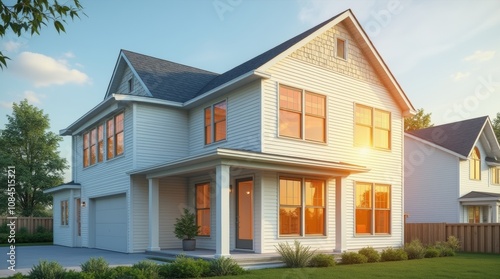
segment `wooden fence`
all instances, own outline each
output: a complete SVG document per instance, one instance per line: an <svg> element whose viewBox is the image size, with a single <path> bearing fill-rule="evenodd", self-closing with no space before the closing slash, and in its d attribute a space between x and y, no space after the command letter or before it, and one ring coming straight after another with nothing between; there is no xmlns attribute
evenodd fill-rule
<svg viewBox="0 0 500 279"><path fill-rule="evenodd" d="M409 243L414 239L418 239L425 245L433 244L437 241L446 241L449 236L455 236L460 240L462 251L469 252L492 253L500 253L500 223L470 224L466 224L462 223L458 224L454 223L407 223L405 226L405 243Z"/></svg>
<svg viewBox="0 0 500 279"><path fill-rule="evenodd" d="M16 223L16 231L18 231L22 228L26 228L30 234L35 232L39 226L43 226L47 231L52 232L53 230L53 218L51 217L17 217L19 218L15 219ZM0 217L0 224L2 225L6 223L7 223L8 225L11 220L6 218L7 217Z"/></svg>

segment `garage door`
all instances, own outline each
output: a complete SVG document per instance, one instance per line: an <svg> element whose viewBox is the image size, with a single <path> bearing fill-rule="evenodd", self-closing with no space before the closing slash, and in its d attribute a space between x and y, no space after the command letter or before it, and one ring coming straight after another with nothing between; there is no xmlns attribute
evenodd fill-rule
<svg viewBox="0 0 500 279"><path fill-rule="evenodd" d="M127 211L125 195L117 195L95 199L95 244L96 248L122 252L127 252Z"/></svg>

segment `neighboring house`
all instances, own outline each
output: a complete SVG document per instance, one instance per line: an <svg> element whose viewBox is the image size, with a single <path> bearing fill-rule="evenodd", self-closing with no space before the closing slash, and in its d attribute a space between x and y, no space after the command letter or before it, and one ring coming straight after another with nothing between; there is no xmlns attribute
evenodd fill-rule
<svg viewBox="0 0 500 279"><path fill-rule="evenodd" d="M255 253L274 253L276 243L297 240L320 250L341 251L369 246L378 247L403 245L403 117L415 114L415 110L352 13L348 10L222 74L218 74L124 50L120 52L104 101L62 131L60 135L71 136L73 144L73 182L48 190L54 196L54 243L59 245L91 247L131 253L181 247L181 241L175 238L173 230L175 220L186 206L195 212L201 229L196 248L214 249L216 257L229 255L234 250L251 251Z"/></svg>
<svg viewBox="0 0 500 279"><path fill-rule="evenodd" d="M494 133L490 119L486 116L432 127L405 133L405 199L404 203L405 213L408 214L407 222L412 223L442 222L455 223L500 223L500 147Z"/></svg>

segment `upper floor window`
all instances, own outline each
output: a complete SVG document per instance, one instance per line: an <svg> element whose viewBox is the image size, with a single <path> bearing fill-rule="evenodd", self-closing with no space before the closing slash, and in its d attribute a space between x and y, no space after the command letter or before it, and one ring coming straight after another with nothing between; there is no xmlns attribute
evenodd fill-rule
<svg viewBox="0 0 500 279"><path fill-rule="evenodd" d="M226 134L227 112L227 104L226 100L225 100L205 109L204 112L204 116L205 144L209 144L213 142L221 141L226 139Z"/></svg>
<svg viewBox="0 0 500 279"><path fill-rule="evenodd" d="M340 38L336 38L336 57L344 59L347 59L347 41L344 39Z"/></svg>
<svg viewBox="0 0 500 279"><path fill-rule="evenodd" d="M492 169L491 167L492 179L492 184L496 184L500 185L500 167L493 167Z"/></svg>
<svg viewBox="0 0 500 279"><path fill-rule="evenodd" d="M107 130L106 128L107 136L107 159L110 159L122 154L123 154L124 150L124 115L125 114L121 113L110 119L107 122Z"/></svg>
<svg viewBox="0 0 500 279"><path fill-rule="evenodd" d="M356 214L355 221L355 230L356 234L390 234L391 203L390 186L381 184L364 183L358 182L355 189Z"/></svg>
<svg viewBox="0 0 500 279"><path fill-rule="evenodd" d="M279 135L282 136L320 142L326 142L326 97L322 95L283 85L280 85L279 94Z"/></svg>
<svg viewBox="0 0 500 279"><path fill-rule="evenodd" d="M210 214L210 184L208 183L195 184L196 192L196 222L200 229L198 235L203 236L210 236L210 219L211 221Z"/></svg>
<svg viewBox="0 0 500 279"><path fill-rule="evenodd" d="M104 161L105 145L104 139L107 139L106 147L107 153L107 160L123 153L124 149L124 136L123 132L124 128L123 119L123 113L121 113L106 122L106 125L103 123L83 134L83 166L86 167L96 164L98 162Z"/></svg>
<svg viewBox="0 0 500 279"><path fill-rule="evenodd" d="M391 149L391 116L390 112L385 111L362 105L356 104L355 109L355 136L354 142L356 146L364 146L385 149Z"/></svg>
<svg viewBox="0 0 500 279"><path fill-rule="evenodd" d="M279 199L280 203L279 212L279 232L281 236L306 235L325 235L325 181L317 179L287 178L281 177L279 181Z"/></svg>
<svg viewBox="0 0 500 279"><path fill-rule="evenodd" d="M130 94L134 89L134 85L133 78L130 78L128 81L128 90Z"/></svg>
<svg viewBox="0 0 500 279"><path fill-rule="evenodd" d="M479 149L475 146L472 152L470 160L469 158L470 172L470 179L473 180L480 180L481 178L481 159Z"/></svg>

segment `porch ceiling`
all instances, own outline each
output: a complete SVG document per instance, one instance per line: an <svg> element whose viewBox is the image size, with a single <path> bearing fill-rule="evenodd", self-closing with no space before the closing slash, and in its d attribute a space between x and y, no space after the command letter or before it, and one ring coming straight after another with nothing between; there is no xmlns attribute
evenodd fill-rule
<svg viewBox="0 0 500 279"><path fill-rule="evenodd" d="M370 171L366 167L340 162L307 159L295 157L264 153L223 148L219 148L211 152L201 155L189 157L159 165L128 172L129 175L146 175L147 178L156 178L168 176L176 176L189 175L214 169L218 165L226 165L231 166L232 170L239 168L246 169L265 170L269 170L281 172L290 172L304 174L319 175L331 177L346 176L353 173L365 172Z"/></svg>

